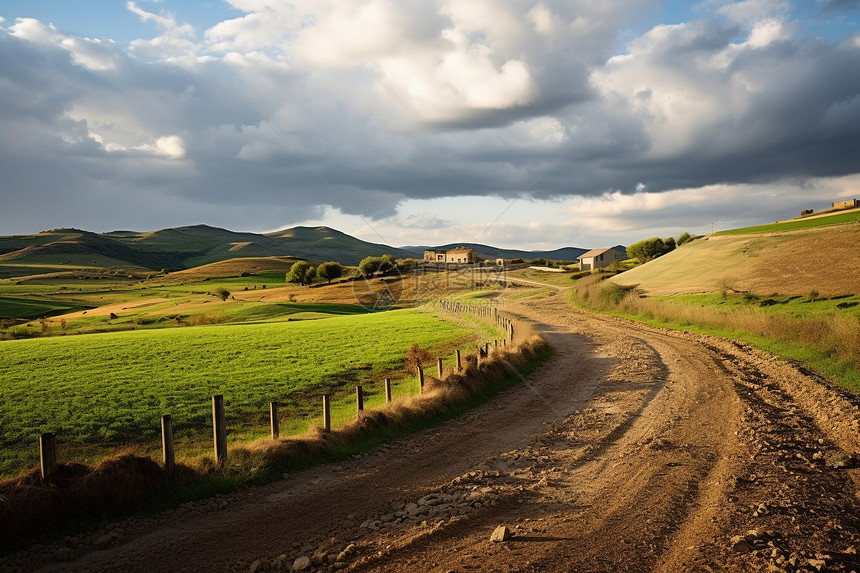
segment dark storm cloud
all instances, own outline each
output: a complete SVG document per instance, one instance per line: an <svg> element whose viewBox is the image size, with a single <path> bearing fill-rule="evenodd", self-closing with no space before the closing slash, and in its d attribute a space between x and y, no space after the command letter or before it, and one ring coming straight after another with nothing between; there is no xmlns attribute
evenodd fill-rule
<svg viewBox="0 0 860 573"><path fill-rule="evenodd" d="M430 21L418 40L394 37L377 56L357 61L349 50L302 54L300 41L274 50L238 51L248 38L235 31L218 37L219 46L190 44L185 59L133 57L109 43L89 43L31 23L19 36L0 30L0 155L4 204L0 233L32 230L33 221L48 221L38 227L76 225L103 231L121 227L143 229L199 222L252 230L274 229L319 215L324 205L372 219L395 217L400 201L469 195L546 198L599 195L616 190L631 194L641 182L654 192L727 183L761 183L856 173L860 131L860 47L854 39L838 42L795 36L785 22L761 22L751 31L710 19L657 28L631 42L626 53L613 58L624 2L601 11L590 3L546 2L543 10L511 2L510 22L480 34L470 28L470 14L448 14ZM442 43L434 39L456 22L464 31ZM858 2L830 2L823 9L853 9ZM138 50L151 55L158 45L154 42Z"/></svg>

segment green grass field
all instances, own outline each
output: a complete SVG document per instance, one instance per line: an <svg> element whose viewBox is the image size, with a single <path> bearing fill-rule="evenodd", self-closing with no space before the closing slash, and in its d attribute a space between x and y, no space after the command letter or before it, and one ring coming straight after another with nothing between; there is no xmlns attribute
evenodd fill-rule
<svg viewBox="0 0 860 573"><path fill-rule="evenodd" d="M147 442L157 447L160 415L173 415L178 451L203 447L211 438L211 395L224 394L231 439L245 439L265 434L269 401L281 401L287 429L301 430L318 417L320 395L328 392L350 401L355 384L365 384L377 397L382 376L397 377L406 349L414 343L446 357L457 347L471 347L479 335L464 327L412 309L381 313L330 318L325 320L194 327L7 341L0 342L0 473L8 475L36 462L37 438L40 432L56 431L60 444L86 444Z"/></svg>
<svg viewBox="0 0 860 573"><path fill-rule="evenodd" d="M508 275L513 279L517 278L541 284L568 287L572 285L571 277L572 273L568 272L564 273L560 273L541 271L530 269L519 269L512 271L508 271Z"/></svg>
<svg viewBox="0 0 860 573"><path fill-rule="evenodd" d="M56 315L91 308L88 306L78 305L71 303L53 300L48 298L34 297L12 297L0 296L0 317L11 318L31 319L39 317Z"/></svg>
<svg viewBox="0 0 860 573"><path fill-rule="evenodd" d="M733 293L733 294L715 294L659 296L649 298L655 301L664 301L681 306L692 307L706 307L722 313L752 312L767 316L784 316L796 318L809 318L827 316L846 316L860 319L860 296L817 297L813 296L766 296Z"/></svg>
<svg viewBox="0 0 860 573"><path fill-rule="evenodd" d="M286 286L283 273L262 273L248 276L216 278L182 284L160 284L154 281L142 282L125 278L113 277L97 280L78 280L70 277L37 279L28 281L0 280L0 319L26 320L30 323L0 326L0 340L49 335L83 334L204 324L316 319L342 315L363 314L369 311L357 304L300 303L269 303L264 300L268 289ZM118 317L112 319L105 311L67 318L62 325L58 320L50 321L45 332L37 319L90 309L106 305L121 305L113 311ZM232 293L251 292L263 300L230 300L223 302L212 294L222 287ZM141 304L149 299L161 301Z"/></svg>
<svg viewBox="0 0 860 573"><path fill-rule="evenodd" d="M765 232L787 231L792 230L804 229L836 224L853 223L860 221L860 211L854 210L852 211L814 218L807 218L736 229L720 231L713 234L718 235L732 235Z"/></svg>

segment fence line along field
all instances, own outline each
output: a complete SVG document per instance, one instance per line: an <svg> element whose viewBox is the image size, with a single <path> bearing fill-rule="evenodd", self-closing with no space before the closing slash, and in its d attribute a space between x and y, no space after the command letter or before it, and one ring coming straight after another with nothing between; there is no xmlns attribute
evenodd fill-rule
<svg viewBox="0 0 860 573"><path fill-rule="evenodd" d="M58 443L100 453L98 443L157 443L160 415L172 414L178 449L198 442L198 450L211 439L211 395L224 394L232 439L260 436L266 431L269 401L281 402L283 416L306 426L318 413L318 396L323 393L347 396L362 382L367 387L402 369L404 353L414 343L441 356L474 343L479 335L465 327L416 310L399 310L383 313L329 318L323 321L282 322L247 325L225 325L4 341L0 345L0 475L10 475L38 462L38 434L46 431L57 432Z"/></svg>

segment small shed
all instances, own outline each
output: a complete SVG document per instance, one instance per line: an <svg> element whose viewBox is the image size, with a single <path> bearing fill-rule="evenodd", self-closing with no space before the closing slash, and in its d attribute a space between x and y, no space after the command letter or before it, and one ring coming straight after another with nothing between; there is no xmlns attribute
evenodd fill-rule
<svg viewBox="0 0 860 573"><path fill-rule="evenodd" d="M578 258L581 270L592 270L608 266L613 262L625 260L627 257L626 253L616 248L604 248L600 249L593 249L582 254Z"/></svg>

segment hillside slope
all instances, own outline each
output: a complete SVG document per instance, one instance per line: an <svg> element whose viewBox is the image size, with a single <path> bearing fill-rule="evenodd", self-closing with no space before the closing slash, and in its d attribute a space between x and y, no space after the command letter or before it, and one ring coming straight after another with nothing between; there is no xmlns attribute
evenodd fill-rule
<svg viewBox="0 0 860 573"><path fill-rule="evenodd" d="M857 252L860 241L860 224L846 224L786 232L712 236L694 241L646 264L621 274L611 279L618 284L637 285L647 294L653 296L711 292L718 292L724 289L762 294L806 295L814 290L824 297L860 293L860 257Z"/></svg>
<svg viewBox="0 0 860 573"><path fill-rule="evenodd" d="M33 235L8 237L0 237L0 262L11 261L18 263L31 263L57 266L90 264L94 266L107 267L113 266L140 267L154 269L181 265L183 260L192 254L184 250L163 250L157 249L141 250L105 235L74 229L58 229Z"/></svg>
<svg viewBox="0 0 860 573"><path fill-rule="evenodd" d="M0 266L7 270L0 275L15 276L19 268L37 266L44 272L60 272L83 268L134 267L154 270L167 269L184 269L237 258L292 257L326 261L333 260L348 265L356 265L363 257L390 254L397 258L412 257L410 252L385 245L367 242L327 227L297 227L267 234L236 232L205 225L197 225L146 232L118 231L100 234L74 229L58 229L30 235L0 237Z"/></svg>
<svg viewBox="0 0 860 573"><path fill-rule="evenodd" d="M292 228L264 235L289 252L283 254L325 261L332 260L348 265L357 265L361 259L370 256L380 256L384 254L389 254L396 258L409 258L414 256L410 252L383 244L364 241L342 232L325 226L315 227L309 227L297 226Z"/></svg>

